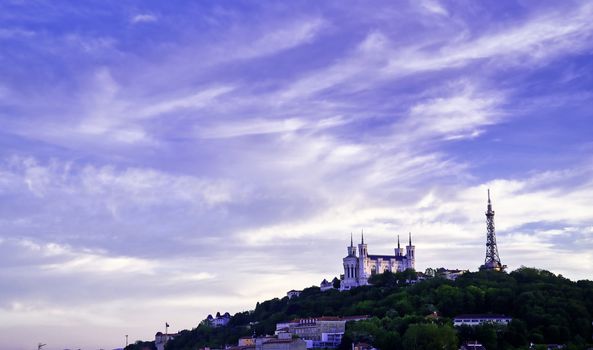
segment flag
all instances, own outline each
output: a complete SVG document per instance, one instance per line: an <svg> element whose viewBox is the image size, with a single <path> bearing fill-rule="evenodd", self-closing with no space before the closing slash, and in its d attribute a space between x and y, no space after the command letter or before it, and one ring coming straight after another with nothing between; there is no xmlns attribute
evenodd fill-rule
<svg viewBox="0 0 593 350"><path fill-rule="evenodd" d="M166 327L169 327L169 325L166 321Z"/></svg>

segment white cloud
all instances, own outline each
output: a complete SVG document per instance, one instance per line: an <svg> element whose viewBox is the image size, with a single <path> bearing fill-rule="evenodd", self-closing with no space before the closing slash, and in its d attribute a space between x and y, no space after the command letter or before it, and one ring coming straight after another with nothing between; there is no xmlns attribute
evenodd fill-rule
<svg viewBox="0 0 593 350"><path fill-rule="evenodd" d="M119 169L109 166L98 167L90 165L83 165L66 162L52 161L47 164L40 164L35 158L26 158L14 157L0 174L7 174L1 178L6 180L5 190L22 196L24 188L37 197L58 200L71 197L78 202L89 202L88 205L101 204L109 208L114 216L120 208L139 208L165 205L169 203L184 204L191 206L218 206L243 197L231 181L219 179L211 179L182 175L173 175L153 169L141 168L133 168Z"/></svg>
<svg viewBox="0 0 593 350"><path fill-rule="evenodd" d="M293 22L268 31L257 39L250 42L249 45L238 45L235 49L231 57L237 59L248 59L270 55L309 43L315 39L323 29L327 27L326 21L321 18L314 18L312 19L303 20Z"/></svg>
<svg viewBox="0 0 593 350"><path fill-rule="evenodd" d="M150 14L137 14L131 18L131 22L134 24L141 23L146 23L155 22L159 19L154 15Z"/></svg>
<svg viewBox="0 0 593 350"><path fill-rule="evenodd" d="M150 104L146 107L136 107L127 111L127 114L141 118L156 117L169 113L183 109L197 109L205 107L217 102L221 102L216 100L234 90L234 87L228 86L214 86L206 88L188 96L174 97L168 100L161 101L154 104Z"/></svg>
<svg viewBox="0 0 593 350"><path fill-rule="evenodd" d="M418 1L417 3L421 8L430 13L443 16L448 16L449 14L447 10L445 8L439 1L435 0L421 0L423 1ZM416 4L416 1L412 2Z"/></svg>
<svg viewBox="0 0 593 350"><path fill-rule="evenodd" d="M313 130L318 131L340 125L344 124L346 121L339 117L321 119L317 122L311 122L298 118L294 118L279 120L251 119L244 121L228 121L209 127L198 127L198 135L203 138L228 138L252 135L257 135L281 133L288 133L303 130Z"/></svg>
<svg viewBox="0 0 593 350"><path fill-rule="evenodd" d="M586 3L579 8L568 13L558 13L544 14L530 18L525 22L497 32L488 32L476 37L462 36L452 41L450 37L442 41L434 38L422 39L413 45L399 46L386 34L380 31L374 31L368 34L358 47L343 57L334 64L310 73L290 84L278 97L282 100L287 100L303 98L325 90L339 88L346 91L360 91L371 86L376 86L390 80L398 80L416 73L463 67L479 60L498 59L492 63L514 67L548 61L560 55L578 51L591 45L588 38L593 32L593 27L589 18L593 12L593 6ZM435 2L425 2L432 11L446 11Z"/></svg>
<svg viewBox="0 0 593 350"><path fill-rule="evenodd" d="M440 136L445 139L473 138L480 135L486 126L499 123L505 114L501 109L500 105L504 102L503 93L488 91L479 91L472 84L463 83L447 86L446 91L455 91L451 95L425 100L411 107L408 118L395 127L399 130L408 132L408 137L415 137Z"/></svg>
<svg viewBox="0 0 593 350"><path fill-rule="evenodd" d="M588 38L593 30L593 26L589 19L593 12L593 6L589 3L585 3L576 10L566 13L553 13L536 16L523 23L498 32L487 33L475 39L469 40L455 40L450 44L443 44L437 52L433 50L426 51L420 46L415 49L404 49L402 54L394 54L384 72L390 74L407 74L414 72L436 70L463 66L477 60L499 58L498 64L503 63L507 65L516 66L542 61L548 61L560 54L575 52L590 45Z"/></svg>
<svg viewBox="0 0 593 350"><path fill-rule="evenodd" d="M30 38L36 35L36 31L28 30L20 28L0 28L0 39L10 39L19 38L17 39L24 38Z"/></svg>

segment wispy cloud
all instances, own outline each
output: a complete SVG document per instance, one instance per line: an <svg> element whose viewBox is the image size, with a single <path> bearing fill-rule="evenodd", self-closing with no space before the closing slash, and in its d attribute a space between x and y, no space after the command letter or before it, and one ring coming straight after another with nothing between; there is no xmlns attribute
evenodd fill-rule
<svg viewBox="0 0 593 350"><path fill-rule="evenodd" d="M478 60L499 58L498 64L502 63L512 66L527 64L551 60L558 54L565 54L569 52L577 52L588 45L588 38L593 31L593 27L588 19L593 11L591 4L586 3L567 13L549 13L536 15L525 23L516 24L510 28L492 32L488 32L476 38L454 40L451 44L445 43L436 50L427 50L422 47L409 50L403 50L403 54L394 54L385 70L390 74L406 73L412 71L426 71L457 67L466 65Z"/></svg>
<svg viewBox="0 0 593 350"><path fill-rule="evenodd" d="M197 205L217 205L230 201L233 196L240 196L239 192L235 192L233 184L227 181L220 179L213 180L185 175L173 175L152 169L136 168L118 169L110 166L98 167L90 165L67 163L53 161L48 164L41 164L33 158L16 158L10 160L8 167L4 168L2 177L4 184L1 189L8 192L19 193L20 188L24 188L37 197L59 198L70 197L78 201L87 199L91 201L99 201L115 215L118 208L129 206L139 207L161 205L171 202L185 201Z"/></svg>
<svg viewBox="0 0 593 350"><path fill-rule="evenodd" d="M293 22L275 29L272 31L267 31L254 41L246 45L240 43L231 58L248 59L269 55L309 43L315 39L328 25L326 21L321 18L313 18Z"/></svg>
<svg viewBox="0 0 593 350"><path fill-rule="evenodd" d="M296 118L280 120L274 120L252 119L246 122L226 122L212 127L206 128L198 127L198 133L201 138L227 138L252 135L257 135L294 132L300 130L313 130L318 131L344 124L346 122L340 117L324 119L316 122L311 122Z"/></svg>
<svg viewBox="0 0 593 350"><path fill-rule="evenodd" d="M499 123L505 114L501 106L504 102L503 94L499 92L485 91L478 91L472 84L463 83L446 86L447 93L454 91L451 96L431 98L411 107L408 116L397 129L419 138L439 136L447 140L478 137L482 132L484 127Z"/></svg>
<svg viewBox="0 0 593 350"><path fill-rule="evenodd" d="M7 39L24 38L28 38L33 37L36 33L35 31L22 29L20 28L0 28L0 39Z"/></svg>
<svg viewBox="0 0 593 350"><path fill-rule="evenodd" d="M156 15L145 13L143 14L138 14L133 16L130 21L134 24L141 23L145 23L156 22L158 19Z"/></svg>
<svg viewBox="0 0 593 350"><path fill-rule="evenodd" d="M134 110L126 111L134 118L143 118L159 116L183 109L197 109L205 107L215 103L222 103L217 99L235 89L231 86L215 86L213 87L208 87L202 90L188 96L176 97L150 105L146 107L140 107L139 111L135 112Z"/></svg>

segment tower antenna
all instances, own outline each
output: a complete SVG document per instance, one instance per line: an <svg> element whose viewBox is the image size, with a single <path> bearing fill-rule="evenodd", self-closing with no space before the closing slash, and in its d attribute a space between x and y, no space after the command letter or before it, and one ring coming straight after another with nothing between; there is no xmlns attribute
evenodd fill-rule
<svg viewBox="0 0 593 350"><path fill-rule="evenodd" d="M486 215L487 232L486 251L486 255L484 265L480 266L480 270L492 270L499 271L503 270L507 266L502 265L500 259L497 246L494 221L494 217L495 213L492 209L492 205L490 197L490 191L488 188L488 201Z"/></svg>

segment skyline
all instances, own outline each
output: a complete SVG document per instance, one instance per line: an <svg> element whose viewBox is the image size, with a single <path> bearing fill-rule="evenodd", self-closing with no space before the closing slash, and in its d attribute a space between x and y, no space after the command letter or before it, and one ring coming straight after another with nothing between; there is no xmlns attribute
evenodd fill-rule
<svg viewBox="0 0 593 350"><path fill-rule="evenodd" d="M115 348L139 339L151 340L167 321L173 331L193 328L210 313L247 311L260 302L340 275L351 232L364 230L369 249L378 254L391 253L399 235L413 234L418 271L437 267L478 269L485 257L487 188L491 190L500 260L510 271L522 266L543 268L577 281L593 276L593 115L593 3L585 1L529 2L378 1L374 8L363 2L236 2L148 1L88 2L8 0L0 4L0 276L0 348L29 349L43 341L46 350L69 348Z"/></svg>

